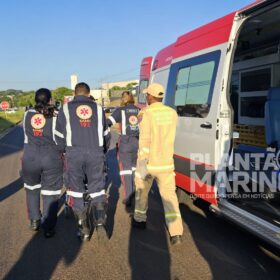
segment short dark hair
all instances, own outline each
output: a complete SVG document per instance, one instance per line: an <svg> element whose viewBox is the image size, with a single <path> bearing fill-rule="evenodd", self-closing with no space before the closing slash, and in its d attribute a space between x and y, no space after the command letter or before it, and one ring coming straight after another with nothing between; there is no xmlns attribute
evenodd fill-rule
<svg viewBox="0 0 280 280"><path fill-rule="evenodd" d="M86 83L82 82L80 83L78 83L75 87L75 95L89 95L90 91L90 88Z"/></svg>

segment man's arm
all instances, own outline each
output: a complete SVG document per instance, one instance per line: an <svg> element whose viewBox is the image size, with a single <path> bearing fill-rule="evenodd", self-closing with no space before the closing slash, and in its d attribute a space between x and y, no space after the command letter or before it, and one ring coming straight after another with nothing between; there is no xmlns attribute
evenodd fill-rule
<svg viewBox="0 0 280 280"><path fill-rule="evenodd" d="M109 150L111 137L110 129L107 121L106 120L106 116L104 110L103 111L103 128L104 144L104 151L105 153Z"/></svg>
<svg viewBox="0 0 280 280"><path fill-rule="evenodd" d="M66 137L66 119L63 110L63 108L61 108L58 114L56 125L54 132L56 142L59 147L60 150L64 152L65 151L66 143L65 139Z"/></svg>
<svg viewBox="0 0 280 280"><path fill-rule="evenodd" d="M110 126L115 125L113 124L120 123L121 121L121 110L122 109L118 108L116 109L112 112L111 117L110 115L107 119L107 125Z"/></svg>
<svg viewBox="0 0 280 280"><path fill-rule="evenodd" d="M140 133L139 136L139 144L138 159L141 160L148 160L149 158L150 149L151 141L151 117L149 113L149 112L146 111L141 113L141 117L142 119L139 126Z"/></svg>

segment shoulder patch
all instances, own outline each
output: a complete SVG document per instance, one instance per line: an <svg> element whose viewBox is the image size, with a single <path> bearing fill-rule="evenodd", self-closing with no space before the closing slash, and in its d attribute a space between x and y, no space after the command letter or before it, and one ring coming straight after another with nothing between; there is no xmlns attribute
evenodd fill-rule
<svg viewBox="0 0 280 280"><path fill-rule="evenodd" d="M77 116L81 119L84 120L88 119L92 117L92 110L90 106L86 105L81 105L77 107L76 112Z"/></svg>
<svg viewBox="0 0 280 280"><path fill-rule="evenodd" d="M45 119L44 115L40 114L36 114L32 116L31 121L31 125L33 128L38 130L43 128L44 127L46 123L46 119Z"/></svg>
<svg viewBox="0 0 280 280"><path fill-rule="evenodd" d="M132 125L136 125L138 123L138 119L135 115L131 115L129 118L129 123Z"/></svg>

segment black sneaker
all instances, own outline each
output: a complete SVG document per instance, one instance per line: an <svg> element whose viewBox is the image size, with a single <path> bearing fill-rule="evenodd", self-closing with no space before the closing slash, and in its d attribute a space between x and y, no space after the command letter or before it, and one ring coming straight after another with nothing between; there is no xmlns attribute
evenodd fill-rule
<svg viewBox="0 0 280 280"><path fill-rule="evenodd" d="M171 236L170 239L171 245L178 245L182 243L182 236L181 235L177 235L175 236Z"/></svg>
<svg viewBox="0 0 280 280"><path fill-rule="evenodd" d="M132 219L132 227L140 229L146 229L146 222L140 222L136 221L133 217Z"/></svg>
<svg viewBox="0 0 280 280"><path fill-rule="evenodd" d="M31 230L36 231L38 231L40 229L40 225L41 221L39 220L30 220L30 226Z"/></svg>
<svg viewBox="0 0 280 280"><path fill-rule="evenodd" d="M52 238L55 234L55 230L53 229L49 230L45 230L44 233L45 238Z"/></svg>

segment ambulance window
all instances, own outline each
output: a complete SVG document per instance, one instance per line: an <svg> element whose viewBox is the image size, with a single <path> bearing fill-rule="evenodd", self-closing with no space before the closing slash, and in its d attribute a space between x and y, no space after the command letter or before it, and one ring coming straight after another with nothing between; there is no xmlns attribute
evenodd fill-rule
<svg viewBox="0 0 280 280"><path fill-rule="evenodd" d="M190 69L189 67L185 67L187 68L180 69L178 74L176 87L175 100L175 106L184 106L186 103L186 98L187 88L189 77Z"/></svg>
<svg viewBox="0 0 280 280"><path fill-rule="evenodd" d="M147 80L141 80L140 83L139 87L138 102L140 104L146 104L146 95L142 93L144 89L148 87L148 85L149 81Z"/></svg>
<svg viewBox="0 0 280 280"><path fill-rule="evenodd" d="M175 100L174 104L177 108L177 111L180 116L201 117L206 117L209 111L211 102L211 86L215 65L215 61L208 61L208 62L187 67L179 69L177 77L175 96Z"/></svg>
<svg viewBox="0 0 280 280"><path fill-rule="evenodd" d="M210 88L212 76L215 64L213 61L211 61L206 63L198 65L191 67L190 75L189 80L188 87L186 104L207 104L210 91Z"/></svg>

